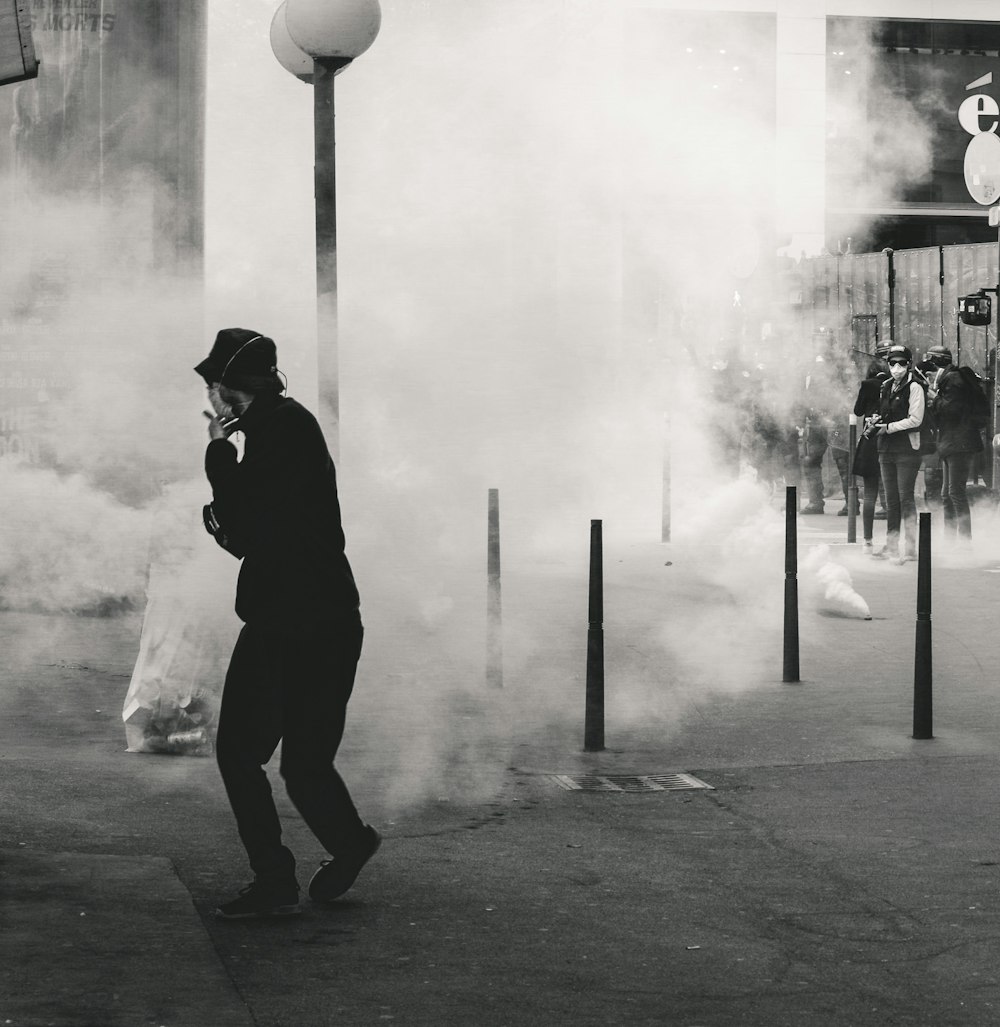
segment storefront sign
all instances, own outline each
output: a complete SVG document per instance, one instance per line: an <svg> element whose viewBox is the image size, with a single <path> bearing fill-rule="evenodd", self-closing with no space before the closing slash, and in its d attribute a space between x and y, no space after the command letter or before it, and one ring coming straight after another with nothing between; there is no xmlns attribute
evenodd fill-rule
<svg viewBox="0 0 1000 1027"><path fill-rule="evenodd" d="M964 172L966 187L970 195L978 204L988 206L1000 199L1000 137L996 134L1000 123L1000 105L992 95L979 92L967 97L959 106L958 119L962 128L972 136L965 153ZM991 72L966 85L966 90L976 89L993 84L993 73Z"/></svg>

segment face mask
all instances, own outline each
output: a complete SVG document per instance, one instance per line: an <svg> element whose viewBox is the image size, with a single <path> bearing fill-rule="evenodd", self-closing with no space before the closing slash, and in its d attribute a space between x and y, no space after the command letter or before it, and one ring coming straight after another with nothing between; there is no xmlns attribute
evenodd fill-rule
<svg viewBox="0 0 1000 1027"><path fill-rule="evenodd" d="M908 371L907 365L893 364L889 366L890 373L894 381L900 381L905 377Z"/></svg>

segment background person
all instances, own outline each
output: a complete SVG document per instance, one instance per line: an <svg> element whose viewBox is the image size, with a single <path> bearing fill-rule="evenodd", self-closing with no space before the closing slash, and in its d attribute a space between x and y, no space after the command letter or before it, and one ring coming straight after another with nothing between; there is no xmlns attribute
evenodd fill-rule
<svg viewBox="0 0 1000 1027"><path fill-rule="evenodd" d="M805 379L801 408L802 418L802 448L801 469L805 484L808 500L806 505L801 508L801 514L823 514L825 510L825 490L822 467L824 457L828 447L828 428L829 382L825 360L818 354Z"/></svg>
<svg viewBox="0 0 1000 1027"><path fill-rule="evenodd" d="M885 556L898 556L900 562L916 558L916 508L914 490L921 463L920 448L920 427L923 422L926 404L924 386L914 373L911 350L901 345L892 345L887 356L890 378L882 385L878 418L875 425L881 474L887 501L887 527L886 546L874 555Z"/></svg>
<svg viewBox="0 0 1000 1027"><path fill-rule="evenodd" d="M866 377L860 384L853 412L860 418L863 429L856 449L853 470L854 474L863 479L862 519L864 548L870 556L873 552L873 529L876 501L881 485L881 476L878 453L877 434L867 430L870 422L879 412L882 385L890 378L885 362L876 359L869 364Z"/></svg>
<svg viewBox="0 0 1000 1027"><path fill-rule="evenodd" d="M973 422L976 399L971 390L980 388L978 383L953 364L951 351L942 345L930 348L928 358L937 368L928 395L937 423L938 432L937 449L942 469L941 488L945 535L963 541L971 540L971 515L967 492L967 485L973 460L984 449L979 427Z"/></svg>

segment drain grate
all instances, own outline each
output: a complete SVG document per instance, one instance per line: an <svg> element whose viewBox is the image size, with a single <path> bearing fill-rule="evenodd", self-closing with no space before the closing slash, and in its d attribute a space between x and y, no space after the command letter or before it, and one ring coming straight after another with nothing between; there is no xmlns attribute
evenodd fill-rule
<svg viewBox="0 0 1000 1027"><path fill-rule="evenodd" d="M577 790L607 792L654 792L684 790L714 790L713 786L687 773L676 773L672 774L640 775L550 775L559 786L567 790Z"/></svg>

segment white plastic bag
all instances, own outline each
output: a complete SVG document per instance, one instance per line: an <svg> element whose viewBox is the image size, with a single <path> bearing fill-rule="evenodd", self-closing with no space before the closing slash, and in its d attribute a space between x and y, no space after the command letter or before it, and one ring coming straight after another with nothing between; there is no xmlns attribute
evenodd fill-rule
<svg viewBox="0 0 1000 1027"><path fill-rule="evenodd" d="M218 547L201 525L201 497L208 486L186 486L170 495L157 519L147 593L147 601L138 654L122 711L129 752L210 755L213 751L216 722L226 669L240 626L233 609L238 561Z"/></svg>

